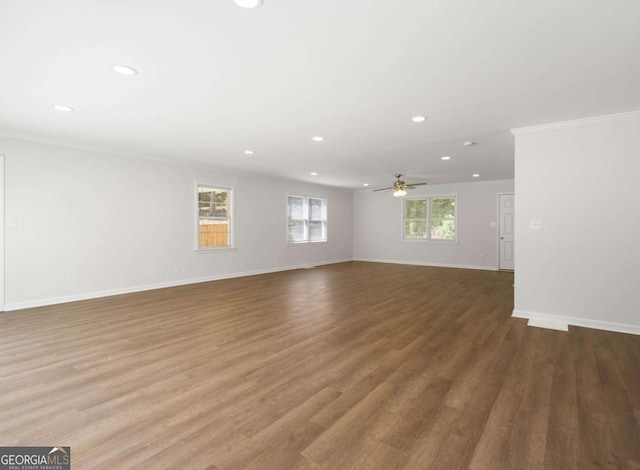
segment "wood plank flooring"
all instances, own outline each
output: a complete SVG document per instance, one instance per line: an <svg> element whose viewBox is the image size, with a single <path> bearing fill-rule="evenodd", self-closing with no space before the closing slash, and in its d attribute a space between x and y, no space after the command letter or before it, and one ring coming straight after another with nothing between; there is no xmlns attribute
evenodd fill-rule
<svg viewBox="0 0 640 470"><path fill-rule="evenodd" d="M525 320L511 318L513 273L354 262L316 268L234 279L0 314L0 446L70 445L74 470L85 469L538 469L640 468L640 337L572 327L568 333L527 327Z"/></svg>

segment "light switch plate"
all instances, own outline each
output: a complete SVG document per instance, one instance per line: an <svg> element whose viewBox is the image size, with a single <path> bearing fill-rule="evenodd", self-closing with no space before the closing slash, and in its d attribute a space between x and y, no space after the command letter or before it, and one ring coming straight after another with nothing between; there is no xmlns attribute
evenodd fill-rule
<svg viewBox="0 0 640 470"><path fill-rule="evenodd" d="M542 228L542 220L540 219L531 219L529 222L529 228L532 230L541 230Z"/></svg>

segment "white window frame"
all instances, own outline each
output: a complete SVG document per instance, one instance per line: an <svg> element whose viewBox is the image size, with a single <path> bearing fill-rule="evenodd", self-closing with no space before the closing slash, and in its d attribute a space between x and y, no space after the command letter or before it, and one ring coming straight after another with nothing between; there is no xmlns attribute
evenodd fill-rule
<svg viewBox="0 0 640 470"><path fill-rule="evenodd" d="M195 251L203 253L231 250L235 250L235 213L234 215L235 208L234 199L235 188L221 185L197 182L195 184ZM199 190L201 187L219 190L223 190L228 192L228 206L229 206L227 214L229 221L229 245L223 246L199 246L199 239L200 216L199 211Z"/></svg>
<svg viewBox="0 0 640 470"><path fill-rule="evenodd" d="M285 228L285 240L287 245L292 246L304 246L309 244L324 243L328 241L329 230L328 223L328 198L319 196L310 196L291 193L287 193L286 197L285 212L285 219L286 223ZM303 198L307 200L310 199L318 199L324 201L324 212L325 238L322 240L308 240L308 225L310 218L304 219L306 223L305 228L306 240L298 241L289 241L289 216L290 212L289 205L289 199L292 197Z"/></svg>
<svg viewBox="0 0 640 470"><path fill-rule="evenodd" d="M403 241L412 242L455 243L458 243L458 231L459 233L458 218L459 210L457 194L446 194L444 195L433 195L418 197L404 197L401 207L402 207L402 213L401 220L402 224L401 231L401 236ZM454 220L455 234L455 238L451 240L437 239L431 239L431 223L432 219L431 202L432 199L454 199L455 203L455 215ZM405 236L406 208L406 200L427 200L426 235L428 235L424 238L409 238Z"/></svg>

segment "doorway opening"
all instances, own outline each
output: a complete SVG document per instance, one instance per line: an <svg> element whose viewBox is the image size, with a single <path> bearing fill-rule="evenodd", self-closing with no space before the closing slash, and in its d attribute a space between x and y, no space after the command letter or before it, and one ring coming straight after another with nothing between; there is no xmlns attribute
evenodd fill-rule
<svg viewBox="0 0 640 470"><path fill-rule="evenodd" d="M498 233L499 255L499 262L498 266L499 270L503 270L514 271L514 212L515 208L514 201L514 193L509 194L499 194L499 229Z"/></svg>

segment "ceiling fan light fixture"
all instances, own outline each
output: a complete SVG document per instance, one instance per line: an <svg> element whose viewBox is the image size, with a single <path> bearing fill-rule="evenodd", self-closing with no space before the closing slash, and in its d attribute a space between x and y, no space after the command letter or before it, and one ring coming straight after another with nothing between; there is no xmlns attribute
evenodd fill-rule
<svg viewBox="0 0 640 470"><path fill-rule="evenodd" d="M401 180L402 174L396 174L396 180L391 187L381 188L372 190L375 192L380 191L385 191L385 192L393 190L393 197L400 197L408 195L406 189L415 189L416 186L420 186L428 184L426 182L414 183L408 184Z"/></svg>
<svg viewBox="0 0 640 470"><path fill-rule="evenodd" d="M249 9L254 9L258 8L263 5L262 4L262 0L233 0L234 3L238 6L242 8Z"/></svg>

